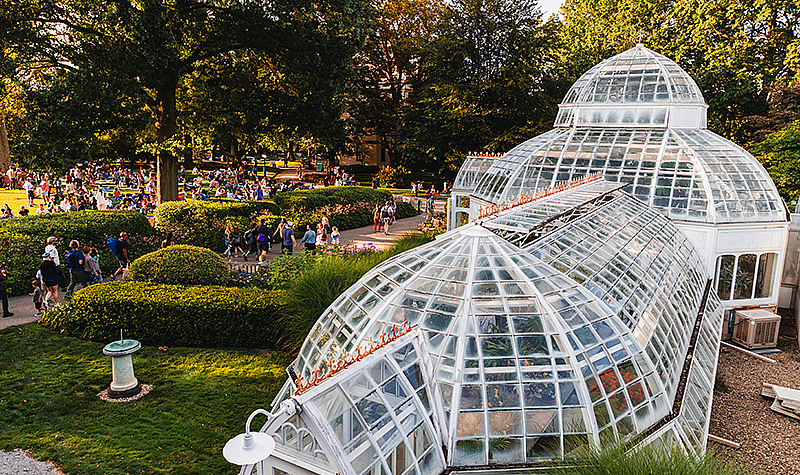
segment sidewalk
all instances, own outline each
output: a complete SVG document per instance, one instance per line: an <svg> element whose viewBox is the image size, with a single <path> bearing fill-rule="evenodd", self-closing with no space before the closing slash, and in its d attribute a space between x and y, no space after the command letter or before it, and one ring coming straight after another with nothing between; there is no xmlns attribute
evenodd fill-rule
<svg viewBox="0 0 800 475"><path fill-rule="evenodd" d="M405 233L419 230L419 226L425 221L426 214L422 213L413 217L398 220L394 225L390 226L388 236L382 232L373 232L373 225L340 232L340 241L341 245L345 245L352 244L358 246L373 244L377 248L381 250L389 247ZM257 258L251 258L247 262L242 258L231 257L224 260L232 264L250 265L258 263ZM272 251L267 257L267 263L280 254L281 244L272 244ZM305 230L299 230L295 229L296 237L298 243Z"/></svg>

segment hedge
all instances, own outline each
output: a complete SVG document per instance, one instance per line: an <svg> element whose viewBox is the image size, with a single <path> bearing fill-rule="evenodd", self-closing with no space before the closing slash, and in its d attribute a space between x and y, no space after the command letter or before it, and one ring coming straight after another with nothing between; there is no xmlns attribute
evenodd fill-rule
<svg viewBox="0 0 800 475"><path fill-rule="evenodd" d="M280 206L282 214L295 223L295 229L302 229L306 224L317 223L321 220L322 212L327 213L331 226L336 226L341 231L367 226L373 224L373 213L376 204L383 204L393 197L391 193L364 187L346 186L348 187L329 187L280 193L274 197L275 202ZM400 219L417 215L417 210L412 205L401 202L397 204L397 218Z"/></svg>
<svg viewBox="0 0 800 475"><path fill-rule="evenodd" d="M228 224L234 224L240 228L239 232L244 232L249 221L268 211L274 214L279 214L280 210L276 204L268 201L195 200L184 200L164 203L158 206L155 211L156 228L164 232L173 232L175 242L181 244L189 244L208 248L220 252L224 250L224 231Z"/></svg>
<svg viewBox="0 0 800 475"><path fill-rule="evenodd" d="M129 338L135 339L146 345L157 345L203 347L231 347L276 348L281 330L275 325L283 309L283 293L250 288L237 288L213 286L185 286L117 281L90 286L77 292L71 302L61 309L47 313L41 322L44 326L78 338L107 342L118 339L120 330Z"/></svg>
<svg viewBox="0 0 800 475"><path fill-rule="evenodd" d="M134 281L141 282L149 281L153 283L181 285L226 285L230 279L230 273L228 266L218 254L206 248L186 245L175 245L146 254L136 259L128 269L127 278Z"/></svg>
<svg viewBox="0 0 800 475"><path fill-rule="evenodd" d="M382 204L391 198L391 193L364 187L327 187L318 189L282 192L276 195L273 201L243 201L217 200L169 202L158 206L155 211L156 227L162 232L170 231L174 233L175 242L205 247L220 252L224 250L224 230L228 224L235 224L243 233L249 221L263 217L273 231L283 215L296 224L294 230L304 229L305 225L320 222L323 212L328 215L331 225L342 231L370 225L373 221L373 211L376 204ZM412 205L400 202L397 208L397 219L418 215L417 210Z"/></svg>
<svg viewBox="0 0 800 475"><path fill-rule="evenodd" d="M11 295L18 295L32 292L31 283L40 264L47 238L53 235L58 240L56 245L62 258L65 256L70 240L77 239L82 246L86 245L97 248L99 252L101 269L105 275L112 273L118 268L117 260L105 244L108 237L118 238L121 231L129 232L130 254L134 258L152 251L157 248L160 239L146 217L135 211L111 210L87 210L60 214L37 215L0 220L0 268L7 267L9 274L8 288Z"/></svg>

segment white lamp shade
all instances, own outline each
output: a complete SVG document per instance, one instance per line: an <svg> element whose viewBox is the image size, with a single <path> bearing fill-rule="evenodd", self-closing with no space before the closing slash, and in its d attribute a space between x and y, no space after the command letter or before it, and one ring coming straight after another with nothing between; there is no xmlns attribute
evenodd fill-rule
<svg viewBox="0 0 800 475"><path fill-rule="evenodd" d="M231 463L240 466L254 464L268 458L274 450L275 446L275 442L271 435L259 432L251 432L249 436L253 439L248 443L249 448L245 446L245 434L241 434L229 440L223 449L223 455L226 460Z"/></svg>

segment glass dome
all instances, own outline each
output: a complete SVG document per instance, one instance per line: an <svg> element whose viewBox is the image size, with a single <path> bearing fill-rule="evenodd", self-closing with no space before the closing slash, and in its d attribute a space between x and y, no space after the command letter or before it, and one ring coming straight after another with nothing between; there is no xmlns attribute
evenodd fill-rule
<svg viewBox="0 0 800 475"><path fill-rule="evenodd" d="M688 74L673 61L640 45L597 64L575 82L560 105L555 125L559 127L568 127L572 125L588 125L606 127L705 127L707 106L698 87Z"/></svg>
<svg viewBox="0 0 800 475"><path fill-rule="evenodd" d="M646 431L672 411L697 316L704 307L704 272L688 240L664 217L619 190L612 200L520 250L490 230L493 224L465 226L375 268L337 300L318 321L303 346L293 369L297 375L308 379L314 369L326 370L331 361L406 321L418 328L430 361L431 376L442 404L441 441L448 447L449 467L527 465L560 458L578 447L610 438L629 439Z"/></svg>
<svg viewBox="0 0 800 475"><path fill-rule="evenodd" d="M483 172L479 177L476 168L462 169L455 182L464 181L468 172L471 185L463 191L483 202L499 204L528 192L598 172L607 180L626 184L626 191L674 220L705 223L776 222L786 221L786 210L774 184L761 164L745 150L705 128L705 105L697 86L679 66L665 57L640 45L597 65L576 82L562 103L555 129L533 138L479 168ZM574 118L588 114L598 120L564 119L567 110ZM649 120L638 119L646 108Z"/></svg>

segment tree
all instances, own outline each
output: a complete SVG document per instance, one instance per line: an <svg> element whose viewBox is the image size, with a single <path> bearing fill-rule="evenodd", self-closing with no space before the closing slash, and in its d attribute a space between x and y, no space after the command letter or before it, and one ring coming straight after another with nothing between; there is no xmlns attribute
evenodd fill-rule
<svg viewBox="0 0 800 475"><path fill-rule="evenodd" d="M750 150L766 169L775 183L781 196L791 207L797 200L800 195L800 121L794 121L781 131L768 135L765 140L751 146Z"/></svg>
<svg viewBox="0 0 800 475"><path fill-rule="evenodd" d="M112 78L121 89L140 98L149 110L154 126L158 168L158 195L161 202L177 199L177 158L172 152L180 118L204 112L183 108L178 99L187 79L205 64L237 51L251 49L285 64L295 62L316 67L307 71L308 75L320 71L333 72L336 80L341 80L347 69L341 58L350 58L361 31L360 15L362 7L360 0L334 0L318 2L279 1L268 3L252 0L233 2L222 0L166 2L159 0L123 0L101 4L86 0L67 0L60 2L28 0L36 5L36 15L31 19L41 31L59 34L46 35L49 41L34 45L36 58L71 74L80 72L88 77L103 79ZM247 103L237 103L238 110L246 108Z"/></svg>
<svg viewBox="0 0 800 475"><path fill-rule="evenodd" d="M414 84L418 82L420 56L426 44L431 41L444 18L443 4L434 0L375 0L372 6L374 13L370 19L369 30L364 47L354 58L357 70L356 89L351 106L351 113L356 121L356 134L362 136L376 134L392 162L399 160L400 144L400 130L402 118L409 105L409 97L412 93Z"/></svg>
<svg viewBox="0 0 800 475"><path fill-rule="evenodd" d="M422 55L419 81L414 85L413 106L404 117L403 165L408 169L431 168L453 172L469 151L503 152L522 141L550 128L555 116L559 85L550 74L553 65L551 49L554 31L541 21L535 1L485 0L456 0L449 7L445 19Z"/></svg>

